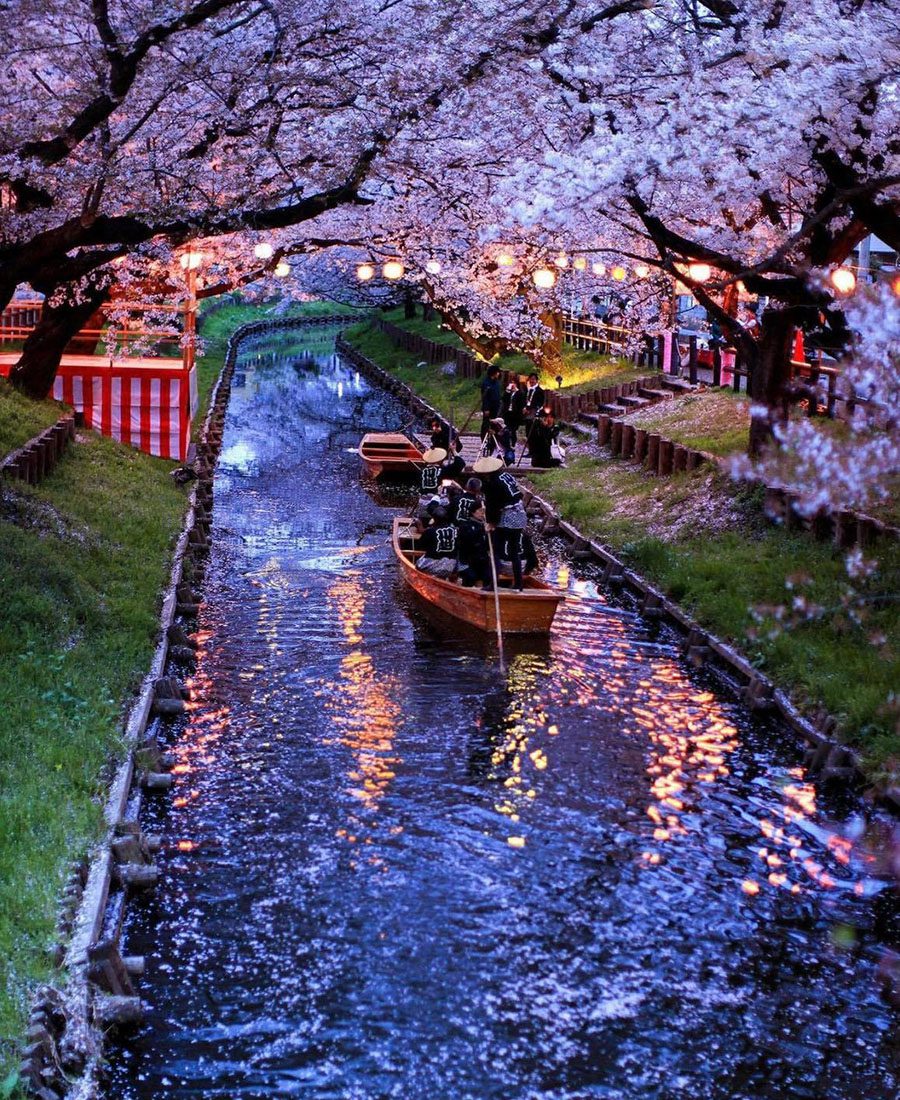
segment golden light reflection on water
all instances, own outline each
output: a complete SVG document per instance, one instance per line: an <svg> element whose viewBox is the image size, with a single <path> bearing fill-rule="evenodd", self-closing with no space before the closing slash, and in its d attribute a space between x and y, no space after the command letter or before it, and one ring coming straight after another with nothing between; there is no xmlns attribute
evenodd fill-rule
<svg viewBox="0 0 900 1100"><path fill-rule="evenodd" d="M335 580L327 592L329 603L336 612L346 643L352 648L340 660L340 691L327 694L326 704L341 742L352 751L355 761L354 769L348 773L351 794L368 811L375 811L388 788L400 759L392 750L401 710L398 700L400 687L398 678L377 668L370 653L365 651L362 630L366 604L366 592L358 573L349 573ZM358 818L348 829L338 833L351 843L359 842L360 832L368 827Z"/></svg>
<svg viewBox="0 0 900 1100"><path fill-rule="evenodd" d="M646 768L651 796L645 810L649 820L648 843L640 858L647 867L659 865L665 859L665 846L701 826L697 804L703 790L730 775L729 758L738 746L738 731L712 693L698 689L678 662L660 651L644 653L635 646L635 623L611 607L599 618L586 602L572 601L567 605L565 630L560 632L562 694L580 705L591 705L618 716L623 736L637 734L646 738L649 746ZM635 680L635 672L641 663L646 671ZM603 673L596 674L599 662Z"/></svg>
<svg viewBox="0 0 900 1100"><path fill-rule="evenodd" d="M508 670L502 704L502 713L495 716L500 721L496 724L486 715L477 721L477 725L493 727L485 730L493 739L488 778L502 785L503 794L494 802L494 810L509 820L511 828L506 842L513 848L525 848L526 840L522 830L523 818L527 823L527 809L538 797L541 774L547 769L550 760L542 747L532 747L532 739L537 731L548 724L548 717L538 697L538 678L547 668L546 660L530 653L515 656Z"/></svg>

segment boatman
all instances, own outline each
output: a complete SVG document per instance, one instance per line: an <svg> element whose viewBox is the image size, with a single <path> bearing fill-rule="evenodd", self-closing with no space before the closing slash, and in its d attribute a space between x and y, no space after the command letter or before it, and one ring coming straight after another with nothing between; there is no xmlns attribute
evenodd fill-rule
<svg viewBox="0 0 900 1100"><path fill-rule="evenodd" d="M483 457L473 465L473 472L482 477L486 528L490 534L493 556L498 569L500 560L505 557L511 562L515 589L521 591L523 587L522 556L522 536L527 525L522 493L514 476L503 468L503 461L497 457Z"/></svg>
<svg viewBox="0 0 900 1100"><path fill-rule="evenodd" d="M430 521L429 504L437 502L442 474L441 462L447 457L447 452L442 448L432 448L425 451L422 457L425 464L421 469L420 476L420 496L414 518L418 521L421 531Z"/></svg>

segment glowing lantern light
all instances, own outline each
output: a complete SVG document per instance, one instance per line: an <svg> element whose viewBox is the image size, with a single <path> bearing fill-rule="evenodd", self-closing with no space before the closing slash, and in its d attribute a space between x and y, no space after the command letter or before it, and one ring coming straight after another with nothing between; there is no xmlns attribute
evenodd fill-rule
<svg viewBox="0 0 900 1100"><path fill-rule="evenodd" d="M600 276L604 276L606 273L606 266L601 262L594 262L592 265L592 271L594 275Z"/></svg>
<svg viewBox="0 0 900 1100"><path fill-rule="evenodd" d="M839 267L832 271L830 278L833 285L838 292L842 294L849 294L855 289L856 283L856 277L854 273L850 268L844 267Z"/></svg>
<svg viewBox="0 0 900 1100"><path fill-rule="evenodd" d="M695 262L688 265L688 274L691 279L696 282L702 283L708 280L711 276L711 269L710 265L702 262Z"/></svg>
<svg viewBox="0 0 900 1100"><path fill-rule="evenodd" d="M891 281L891 287L894 294L900 297L900 274L895 274Z"/></svg>
<svg viewBox="0 0 900 1100"><path fill-rule="evenodd" d="M255 257L261 260L267 260L272 258L274 251L273 246L267 242L260 242L254 248L254 253Z"/></svg>
<svg viewBox="0 0 900 1100"><path fill-rule="evenodd" d="M437 261L433 260L426 263L426 270L429 274L438 275L441 271L441 264Z"/></svg>
<svg viewBox="0 0 900 1100"><path fill-rule="evenodd" d="M539 268L532 274L533 281L536 287L543 289L550 289L556 284L556 275L550 268Z"/></svg>
<svg viewBox="0 0 900 1100"><path fill-rule="evenodd" d="M359 281L364 282L371 280L375 274L374 268L371 264L365 263L359 265L356 270L356 276Z"/></svg>
<svg viewBox="0 0 900 1100"><path fill-rule="evenodd" d="M403 277L405 270L404 265L398 260L390 260L383 265L382 272L384 277L389 280L395 281Z"/></svg>
<svg viewBox="0 0 900 1100"><path fill-rule="evenodd" d="M578 271L585 271L587 266L587 261L585 257L579 256L574 259L573 264L574 269Z"/></svg>
<svg viewBox="0 0 900 1100"><path fill-rule="evenodd" d="M555 264L558 268L563 269L567 268L569 263L569 257L564 253L560 253L554 261Z"/></svg>
<svg viewBox="0 0 900 1100"><path fill-rule="evenodd" d="M640 279L644 279L648 277L650 273L650 268L646 265L641 265L635 266L635 275Z"/></svg>
<svg viewBox="0 0 900 1100"><path fill-rule="evenodd" d="M496 263L497 261L498 266L507 267L513 266L515 262L514 257L508 253L502 252L497 257Z"/></svg>
<svg viewBox="0 0 900 1100"><path fill-rule="evenodd" d="M180 258L180 265L184 271L192 271L197 269L201 266L203 259L203 252L198 252L189 251L182 254Z"/></svg>
<svg viewBox="0 0 900 1100"><path fill-rule="evenodd" d="M613 279L620 282L625 280L627 274L625 268L619 265L612 268L611 274Z"/></svg>
<svg viewBox="0 0 900 1100"><path fill-rule="evenodd" d="M290 274L291 269L289 264L283 261L277 264L274 270L274 274L276 277L283 278Z"/></svg>

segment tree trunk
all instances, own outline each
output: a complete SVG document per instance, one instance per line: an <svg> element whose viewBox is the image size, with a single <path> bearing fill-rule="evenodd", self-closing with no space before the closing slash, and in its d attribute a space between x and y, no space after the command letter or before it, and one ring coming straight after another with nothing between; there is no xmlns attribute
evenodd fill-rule
<svg viewBox="0 0 900 1100"><path fill-rule="evenodd" d="M9 375L10 382L18 389L35 398L40 399L47 397L51 389L65 348L108 296L109 288L105 285L84 290L84 300L73 303L66 301L59 305L49 305L49 299L45 301L40 322L26 340L21 356Z"/></svg>
<svg viewBox="0 0 900 1100"><path fill-rule="evenodd" d="M751 420L748 452L751 457L758 458L772 438L774 424L779 419L784 389L790 378L790 362L791 342L795 326L794 309L770 309L763 313L755 358L751 366L748 389L754 410L751 414Z"/></svg>
<svg viewBox="0 0 900 1100"><path fill-rule="evenodd" d="M435 311L434 307L430 301L426 299L422 303L422 320L426 322L432 322L435 316Z"/></svg>
<svg viewBox="0 0 900 1100"><path fill-rule="evenodd" d="M406 291L404 295L403 306L404 304L404 316L406 320L410 320L415 319L416 311L416 303L411 291Z"/></svg>
<svg viewBox="0 0 900 1100"><path fill-rule="evenodd" d="M563 343L563 318L561 314L553 312L541 313L540 320L550 330L552 335L543 341L540 346L527 354L541 371L555 380L557 376L564 376L562 351Z"/></svg>

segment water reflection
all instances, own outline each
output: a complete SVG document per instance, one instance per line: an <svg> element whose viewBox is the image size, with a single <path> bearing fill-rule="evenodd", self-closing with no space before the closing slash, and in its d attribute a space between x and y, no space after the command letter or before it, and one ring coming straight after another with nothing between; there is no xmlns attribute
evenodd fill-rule
<svg viewBox="0 0 900 1100"><path fill-rule="evenodd" d="M365 651L362 631L366 600L364 587L358 574L346 574L331 585L326 596L337 613L347 644L352 648L340 661L340 681L327 690L325 702L334 730L339 734L341 742L353 752L355 764L349 775L352 785L349 792L369 811L376 811L401 759L392 753L397 723L400 716L399 684L395 676L378 671L372 655Z"/></svg>
<svg viewBox="0 0 900 1100"><path fill-rule="evenodd" d="M322 343L305 356L302 338L280 350L262 341L240 351L243 386L233 393L216 491L215 523L192 711L171 736L176 769L173 797L146 805L144 826L164 837L161 887L128 914L126 950L148 956L146 1025L114 1055L109 1099L276 1097L529 1100L533 1097L686 1100L886 1100L898 1090L896 1018L877 995L878 940L893 920L876 865L858 846L860 806L847 812L818 798L777 727L754 721L680 660L672 640L605 598L586 570L544 546L550 574L570 592L548 645L511 645L508 676L500 676L493 641L443 635L403 598L387 539L400 490L365 490L352 449L364 430L397 428L404 411L365 384Z"/></svg>

